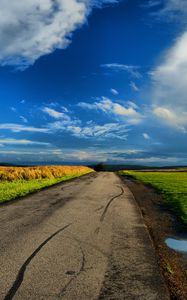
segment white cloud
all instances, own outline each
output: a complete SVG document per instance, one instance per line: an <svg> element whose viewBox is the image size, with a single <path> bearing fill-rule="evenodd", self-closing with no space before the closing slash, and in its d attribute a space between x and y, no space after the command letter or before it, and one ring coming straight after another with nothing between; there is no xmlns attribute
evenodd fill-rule
<svg viewBox="0 0 187 300"><path fill-rule="evenodd" d="M141 68L138 66L128 65L116 63L111 63L107 64L102 64L101 67L104 68L117 72L127 72L131 77L136 78L138 79L142 77L142 76L139 70Z"/></svg>
<svg viewBox="0 0 187 300"><path fill-rule="evenodd" d="M58 119L62 118L67 120L68 119L69 121L69 116L68 116L62 112L60 112L48 107L44 107L43 109L42 107L42 111L47 114L51 117L57 119Z"/></svg>
<svg viewBox="0 0 187 300"><path fill-rule="evenodd" d="M111 88L110 91L113 95L118 95L120 93L115 89Z"/></svg>
<svg viewBox="0 0 187 300"><path fill-rule="evenodd" d="M152 94L153 104L154 104L153 111L157 117L162 119L170 125L179 128L184 131L187 127L187 97L186 99L187 91L187 30L178 38L174 44L166 53L161 64L156 67L151 74L151 78L153 82Z"/></svg>
<svg viewBox="0 0 187 300"><path fill-rule="evenodd" d="M103 0L99 1L91 0L32 0L23 1L15 0L10 2L5 0L0 0L0 38L1 42L0 55L0 64L17 66L18 68L23 69L34 63L41 56L52 52L56 49L63 49L67 47L71 40L72 34L75 30L86 22L87 17L94 7L100 7L106 3L116 3L116 0Z"/></svg>
<svg viewBox="0 0 187 300"><path fill-rule="evenodd" d="M45 133L49 132L49 129L47 128L40 128L29 126L25 126L20 124L10 123L1 123L0 126L0 130L9 130L13 132L24 132L22 131L29 132L33 132L37 133L38 132Z"/></svg>
<svg viewBox="0 0 187 300"><path fill-rule="evenodd" d="M141 134L143 135L144 139L149 140L150 138L150 136L146 133Z"/></svg>
<svg viewBox="0 0 187 300"><path fill-rule="evenodd" d="M49 143L34 141L29 140L25 139L0 139L0 144L3 145L50 145Z"/></svg>
<svg viewBox="0 0 187 300"><path fill-rule="evenodd" d="M129 84L132 89L133 90L137 92L139 91L139 89L136 84L135 82L131 81L130 84Z"/></svg>
<svg viewBox="0 0 187 300"><path fill-rule="evenodd" d="M105 113L111 115L120 117L124 121L129 124L136 124L140 122L141 122L142 118L141 114L135 109L138 108L134 106L129 103L133 103L129 101L127 107L126 107L105 97L101 97L103 98L99 101L91 104L89 103L81 102L77 105L85 109L91 109L100 110Z"/></svg>

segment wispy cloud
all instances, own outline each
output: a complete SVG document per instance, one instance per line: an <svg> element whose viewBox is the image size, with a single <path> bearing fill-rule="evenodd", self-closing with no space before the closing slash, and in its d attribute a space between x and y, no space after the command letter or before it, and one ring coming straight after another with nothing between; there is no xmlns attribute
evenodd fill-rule
<svg viewBox="0 0 187 300"><path fill-rule="evenodd" d="M0 144L3 145L19 145L23 146L24 145L43 145L47 146L51 144L44 142L33 141L25 139L0 139Z"/></svg>
<svg viewBox="0 0 187 300"><path fill-rule="evenodd" d="M150 138L149 134L145 133L141 134L143 135L144 139L149 140Z"/></svg>
<svg viewBox="0 0 187 300"><path fill-rule="evenodd" d="M115 89L111 88L110 91L113 95L118 95L120 93Z"/></svg>
<svg viewBox="0 0 187 300"><path fill-rule="evenodd" d="M11 106L10 109L11 111L16 112L17 112L17 109L15 107Z"/></svg>
<svg viewBox="0 0 187 300"><path fill-rule="evenodd" d="M159 8L154 13L157 17L161 18L165 21L176 21L181 22L186 24L187 23L186 19L187 13L187 4L186 0L163 0L165 1L159 0L155 1L151 0L148 4L148 7L154 7Z"/></svg>
<svg viewBox="0 0 187 300"><path fill-rule="evenodd" d="M75 137L79 138L88 139L94 139L98 140L109 139L115 139L126 140L128 135L129 130L124 124L112 123L108 123L101 125L96 124L93 122L88 122L87 125L78 125L80 126L74 125L65 125L64 127L64 124L60 122L55 122L50 124L49 125L49 129L54 132L59 131L68 133Z"/></svg>
<svg viewBox="0 0 187 300"><path fill-rule="evenodd" d="M38 132L45 133L49 132L49 129L47 128L41 128L29 126L25 126L20 124L10 123L1 123L0 126L0 130L9 130L13 132L24 132L22 131L29 132L33 132L37 133Z"/></svg>
<svg viewBox="0 0 187 300"><path fill-rule="evenodd" d="M47 114L51 117L56 119L60 119L62 118L67 120L68 118L69 120L69 116L68 116L62 112L60 112L54 109L48 107L44 107L43 109L42 107L42 111Z"/></svg>
<svg viewBox="0 0 187 300"><path fill-rule="evenodd" d="M133 91L134 90L136 92L140 91L139 90L139 89L135 82L131 81L130 84L129 84Z"/></svg>
<svg viewBox="0 0 187 300"><path fill-rule="evenodd" d="M149 1L145 4L143 4L143 7L148 8L154 8L161 5L162 3L162 1L160 0L147 0Z"/></svg>
<svg viewBox="0 0 187 300"><path fill-rule="evenodd" d="M102 64L101 67L107 69L108 69L115 72L127 72L131 77L135 78L140 79L142 76L139 70L140 70L140 67L138 66L128 65L116 63L110 63L108 64Z"/></svg>
<svg viewBox="0 0 187 300"><path fill-rule="evenodd" d="M26 119L24 116L20 116L20 118L24 123L28 123L27 117Z"/></svg>

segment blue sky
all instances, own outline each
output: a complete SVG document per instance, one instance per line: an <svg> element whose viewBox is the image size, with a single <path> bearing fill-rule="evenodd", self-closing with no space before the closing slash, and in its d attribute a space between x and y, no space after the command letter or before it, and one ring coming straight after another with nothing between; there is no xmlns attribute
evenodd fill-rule
<svg viewBox="0 0 187 300"><path fill-rule="evenodd" d="M11 3L0 0L0 111L0 162L23 163L75 163L79 164L97 162L150 165L178 165L187 164L187 24L187 0L120 0L95 1L91 0L29 0L21 4L18 0Z"/></svg>

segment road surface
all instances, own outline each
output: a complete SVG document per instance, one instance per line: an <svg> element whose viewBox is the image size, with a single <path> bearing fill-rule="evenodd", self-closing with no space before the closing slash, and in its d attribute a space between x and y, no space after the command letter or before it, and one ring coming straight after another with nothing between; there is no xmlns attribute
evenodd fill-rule
<svg viewBox="0 0 187 300"><path fill-rule="evenodd" d="M157 299L164 300L169 299L163 279L159 272L152 243L136 203L131 193L118 176L113 173L92 173L81 178L58 185L0 207L0 299L34 300L47 299L87 300L98 299L130 299L153 300Z"/></svg>

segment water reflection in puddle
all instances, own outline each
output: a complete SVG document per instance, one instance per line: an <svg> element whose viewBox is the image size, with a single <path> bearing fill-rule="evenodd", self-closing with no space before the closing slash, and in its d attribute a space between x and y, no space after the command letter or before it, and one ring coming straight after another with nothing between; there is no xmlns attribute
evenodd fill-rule
<svg viewBox="0 0 187 300"><path fill-rule="evenodd" d="M167 238L165 241L168 247L176 251L185 253L186 255L187 251L187 240L183 239L171 238Z"/></svg>

